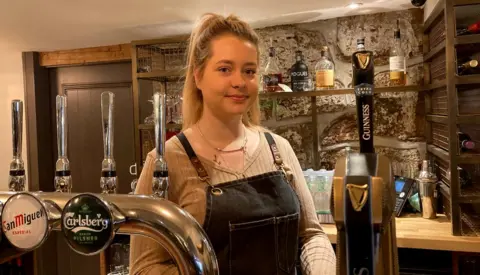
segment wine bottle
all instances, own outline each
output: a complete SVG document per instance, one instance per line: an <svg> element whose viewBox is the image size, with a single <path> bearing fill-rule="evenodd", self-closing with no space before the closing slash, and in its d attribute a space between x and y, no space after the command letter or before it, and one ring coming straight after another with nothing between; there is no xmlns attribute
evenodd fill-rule
<svg viewBox="0 0 480 275"><path fill-rule="evenodd" d="M464 28L461 28L457 29L457 36L463 35L474 34L480 32L480 21L478 21Z"/></svg>
<svg viewBox="0 0 480 275"><path fill-rule="evenodd" d="M473 150L475 147L475 142L473 141L472 140L468 134L460 132L458 132L458 136L460 148L462 152L468 151L469 150Z"/></svg>
<svg viewBox="0 0 480 275"><path fill-rule="evenodd" d="M457 71L458 75L465 75L475 73L475 72L478 68L479 63L478 62L478 61L474 59L463 63L457 66Z"/></svg>

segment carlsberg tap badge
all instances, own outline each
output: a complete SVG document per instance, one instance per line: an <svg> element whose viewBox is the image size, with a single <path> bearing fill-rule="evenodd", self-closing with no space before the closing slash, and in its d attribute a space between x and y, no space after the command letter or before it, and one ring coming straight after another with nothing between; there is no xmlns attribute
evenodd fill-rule
<svg viewBox="0 0 480 275"><path fill-rule="evenodd" d="M70 200L65 207L62 214L62 230L66 238L68 243L72 249L82 254L91 255L96 254L103 250L111 241L113 237L112 215L108 206L100 199L94 195L86 194L82 194Z"/></svg>

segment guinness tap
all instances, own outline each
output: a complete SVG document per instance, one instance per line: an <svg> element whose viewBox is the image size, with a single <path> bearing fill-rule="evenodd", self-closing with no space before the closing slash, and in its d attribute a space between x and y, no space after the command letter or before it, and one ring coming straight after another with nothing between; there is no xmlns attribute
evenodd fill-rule
<svg viewBox="0 0 480 275"><path fill-rule="evenodd" d="M332 195L332 211L337 229L337 275L399 275L396 241L394 212L395 196L395 190L393 186L393 174L389 159L374 152L373 132L374 65L372 52L365 50L364 39L358 39L357 44L357 50L352 56L353 82L356 99L360 145L360 153L348 152L346 156L337 160L334 175Z"/></svg>

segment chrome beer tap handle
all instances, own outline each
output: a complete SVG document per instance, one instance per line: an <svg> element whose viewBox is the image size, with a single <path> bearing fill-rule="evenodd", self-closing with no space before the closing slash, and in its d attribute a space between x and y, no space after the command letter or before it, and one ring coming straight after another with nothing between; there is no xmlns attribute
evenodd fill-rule
<svg viewBox="0 0 480 275"><path fill-rule="evenodd" d="M115 162L113 153L114 145L114 94L111 92L103 92L101 95L101 102L102 124L103 133L104 151L104 158L102 162L102 168L100 184L101 185L102 193L107 194L116 193L117 187L116 162Z"/></svg>
<svg viewBox="0 0 480 275"><path fill-rule="evenodd" d="M12 124L12 135L13 157L12 161L10 163L9 176L9 180L8 184L9 188L9 191L25 191L25 176L24 163L22 159L22 154L23 112L23 101L19 100L13 100L11 104Z"/></svg>
<svg viewBox="0 0 480 275"><path fill-rule="evenodd" d="M71 177L70 164L67 155L67 136L68 132L67 123L67 95L57 95L56 100L56 115L58 158L56 162L56 167L54 183L56 192L65 192L70 193L72 189L72 181Z"/></svg>
<svg viewBox="0 0 480 275"><path fill-rule="evenodd" d="M153 196L161 198L168 199L168 188L169 184L168 173L168 169L167 164L164 157L165 150L166 130L166 96L164 93L160 93L156 92L153 97L155 132L155 142L156 150L155 167L153 175L153 182L152 186L153 190Z"/></svg>

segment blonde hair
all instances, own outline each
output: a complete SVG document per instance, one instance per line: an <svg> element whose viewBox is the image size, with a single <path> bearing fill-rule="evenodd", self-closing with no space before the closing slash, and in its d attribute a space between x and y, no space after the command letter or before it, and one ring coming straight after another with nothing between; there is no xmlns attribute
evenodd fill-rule
<svg viewBox="0 0 480 275"><path fill-rule="evenodd" d="M253 44L257 50L257 61L259 58L259 38L253 29L245 22L233 15L226 17L212 13L207 13L202 16L190 35L187 59L187 64L184 88L183 89L183 102L182 106L183 124L183 131L197 123L201 116L203 111L203 99L201 91L197 88L194 77L196 68L200 73L202 76L206 64L211 55L210 45L212 40L217 37L224 34L232 34ZM259 96L255 100L243 116L242 121L246 127L253 127L260 126L260 113Z"/></svg>

